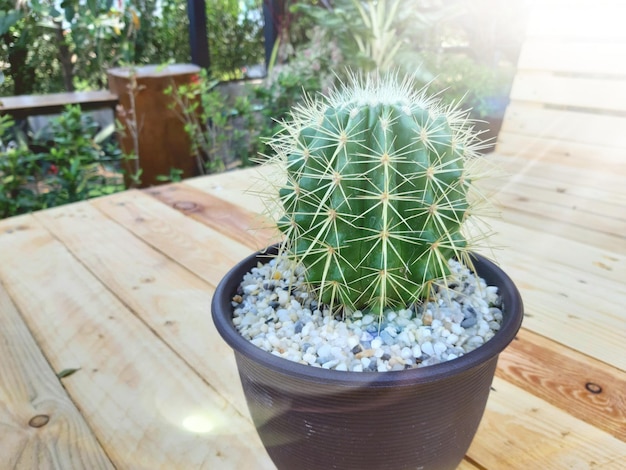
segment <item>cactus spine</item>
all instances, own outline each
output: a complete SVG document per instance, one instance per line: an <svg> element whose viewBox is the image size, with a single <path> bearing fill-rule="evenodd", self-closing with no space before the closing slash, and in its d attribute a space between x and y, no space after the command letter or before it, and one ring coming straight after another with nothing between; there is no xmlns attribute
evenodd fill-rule
<svg viewBox="0 0 626 470"><path fill-rule="evenodd" d="M467 162L476 154L477 145L466 114L453 107L443 107L438 99L428 97L424 90L416 91L409 79L401 80L394 74L374 74L364 77L352 76L349 81L327 98L309 101L293 110L291 119L271 143L275 155L270 161L281 165L286 171L286 183L278 190L281 208L278 225L285 236L283 251L304 265L307 282L316 289L322 301L331 305L343 304L353 310L372 308L382 312L385 307L407 306L429 295L434 283L441 282L449 274L448 261L452 256L468 264L469 244L463 230L464 223L473 210Z"/></svg>

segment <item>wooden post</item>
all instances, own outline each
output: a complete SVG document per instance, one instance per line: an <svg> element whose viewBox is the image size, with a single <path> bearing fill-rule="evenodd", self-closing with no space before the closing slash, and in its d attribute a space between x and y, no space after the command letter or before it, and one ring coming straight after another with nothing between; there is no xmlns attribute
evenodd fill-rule
<svg viewBox="0 0 626 470"><path fill-rule="evenodd" d="M188 64L175 64L166 66L153 66L113 68L107 71L110 90L119 96L119 103L116 109L116 117L125 129L123 135L119 132L119 139L122 150L127 154L138 154L138 165L143 171L141 175L141 188L156 184L158 175L169 175L171 168L183 169L183 177L190 177L198 174L195 160L191 154L190 140L184 129L184 123L179 111L170 108L173 98L164 94L164 90L171 85L176 86L189 83L201 70L199 66ZM134 174L137 167L131 160L126 166L127 175Z"/></svg>

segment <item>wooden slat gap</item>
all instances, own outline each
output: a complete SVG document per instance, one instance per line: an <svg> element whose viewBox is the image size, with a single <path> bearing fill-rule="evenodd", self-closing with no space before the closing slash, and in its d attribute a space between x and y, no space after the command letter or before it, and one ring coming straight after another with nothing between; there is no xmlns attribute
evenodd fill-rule
<svg viewBox="0 0 626 470"><path fill-rule="evenodd" d="M549 103L542 104L542 108L551 110L564 111L568 111L589 114L618 117L626 117L626 110L622 111L596 108L583 107L568 105L553 104ZM521 103L523 101L519 100L517 101Z"/></svg>

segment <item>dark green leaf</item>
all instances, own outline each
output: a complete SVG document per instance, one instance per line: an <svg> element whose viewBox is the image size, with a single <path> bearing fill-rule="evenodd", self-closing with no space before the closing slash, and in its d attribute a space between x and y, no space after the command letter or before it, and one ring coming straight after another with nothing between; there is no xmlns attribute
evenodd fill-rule
<svg viewBox="0 0 626 470"><path fill-rule="evenodd" d="M69 376L81 369L79 368L67 368L69 369L64 369L56 374L59 379L61 379Z"/></svg>

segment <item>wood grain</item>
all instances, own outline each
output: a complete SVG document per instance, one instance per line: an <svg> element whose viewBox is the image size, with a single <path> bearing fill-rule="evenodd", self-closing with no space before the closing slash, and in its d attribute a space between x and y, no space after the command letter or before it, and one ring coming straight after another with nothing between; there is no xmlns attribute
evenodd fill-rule
<svg viewBox="0 0 626 470"><path fill-rule="evenodd" d="M507 174L516 181L524 180L529 176L533 181L538 179L555 184L567 184L597 191L604 191L608 194L618 195L622 197L626 195L626 187L623 183L625 177L613 171L613 167L606 167L594 165L592 160L588 158L585 168L575 165L570 165L564 162L553 162L542 152L524 154L520 149L520 154L490 154L488 158L492 165L499 167L499 172ZM603 149L595 147L599 152ZM594 155L591 151L588 155Z"/></svg>
<svg viewBox="0 0 626 470"><path fill-rule="evenodd" d="M273 468L250 422L232 407L224 397L202 379L143 322L58 241L32 217L26 222L11 220L0 222L0 250L3 254L0 272L3 282L54 369L78 366L82 369L64 380L64 385L88 422L114 465L119 468L147 469L196 468ZM104 259L118 259L120 263L134 263L133 256L123 259L124 252L112 250ZM137 285L141 287L142 271L140 266L137 270L123 269L135 273ZM126 238L135 239L127 230L125 235L114 240L122 247ZM198 295L194 292L178 291L178 299ZM71 206L78 216L84 203ZM11 237L9 232L21 226L18 237ZM93 242L82 243L93 248Z"/></svg>
<svg viewBox="0 0 626 470"><path fill-rule="evenodd" d="M139 197L113 197L111 207L116 207L117 215L129 223L128 230L107 217L90 204L65 206L37 214L38 218L105 287L110 290L144 322L146 326L171 348L215 389L220 390L224 397L244 416L248 416L232 352L220 338L210 318L210 303L214 288L226 271L252 250L231 241L229 251L212 251L217 247L223 248L224 239L210 229L192 220L178 227L187 229L187 233L176 231L177 224L181 224L179 212L165 206L160 217L156 218L131 201L138 199L150 202L151 198L140 193L133 193ZM161 253L139 238L132 235L133 231L165 249L165 253ZM191 266L185 267L167 256L181 254L183 263L189 262ZM100 207L108 207L107 199L93 202ZM198 244L182 255L184 248L193 245L192 241ZM212 254L209 260L204 252ZM221 358L215 362L209 358ZM195 262L196 255L201 263Z"/></svg>
<svg viewBox="0 0 626 470"><path fill-rule="evenodd" d="M497 376L517 386L580 419L611 434L626 443L626 373L611 367L597 360L584 355L523 329L513 343L500 355L497 372Z"/></svg>
<svg viewBox="0 0 626 470"><path fill-rule="evenodd" d="M8 293L0 282L0 364L0 451L2 468L21 469L74 468L112 469L113 466L78 410L67 395L55 373L46 360L19 314ZM18 219L18 223L28 224L29 217ZM10 236L4 233L1 237Z"/></svg>
<svg viewBox="0 0 626 470"><path fill-rule="evenodd" d="M623 80L616 78L585 78L553 75L547 72L523 71L518 71L516 75L510 95L512 100L539 102L552 105L568 106L610 111L623 111L626 107L626 91L623 86Z"/></svg>
<svg viewBox="0 0 626 470"><path fill-rule="evenodd" d="M621 255L626 255L626 245L622 237L616 237L599 233L591 229L583 227L574 227L568 224L555 221L546 221L545 218L538 214L524 212L514 209L506 208L502 213L502 221L508 225L515 226L525 229L535 230L540 226L544 234L554 236L562 236L565 241L574 241L583 244L587 244L592 247L605 249L610 252ZM497 234L501 248L511 249L512 243L503 236Z"/></svg>
<svg viewBox="0 0 626 470"><path fill-rule="evenodd" d="M626 126L626 117L613 115L530 106L526 103L514 102L507 109L501 132L523 135L533 138L558 140L596 146L602 148L612 148L621 149L626 147L626 136L623 131ZM616 158L609 160L597 160L594 153L594 163L601 164L616 164L621 161L623 162L623 158ZM589 165L589 157L581 161ZM604 155L608 155L607 151Z"/></svg>
<svg viewBox="0 0 626 470"><path fill-rule="evenodd" d="M222 223L219 230L215 230L208 224L204 225L197 222L195 217L188 217L182 212L168 206L140 191L125 191L107 198L93 200L91 204L118 224L124 227L152 247L181 264L195 274L215 287L228 270L244 257L252 253L252 249L226 236L221 232L228 228L235 231L231 226L236 225L239 232L251 231L246 225L251 215L240 210L232 210L228 212L228 225ZM204 207L199 212L214 215L214 211L209 209L216 199L194 190L200 197L196 197L197 207ZM120 231L115 226L97 215L94 211L89 211L91 223L102 226L102 229ZM72 235L64 233L63 218L59 217L59 223L55 223L55 232L63 232L63 238L67 239ZM213 226L218 225L224 219L221 213L211 219ZM171 191L163 190L168 194L178 194L177 185ZM63 211L67 215L72 213ZM72 246L81 247L73 243Z"/></svg>
<svg viewBox="0 0 626 470"><path fill-rule="evenodd" d="M475 438L468 452L469 459L480 467L491 469L540 469L544 470L587 469L621 470L626 459L626 443L554 406L526 391L496 376L488 402L486 411Z"/></svg>
<svg viewBox="0 0 626 470"><path fill-rule="evenodd" d="M626 207L619 202L619 197L609 198L605 201L599 201L571 194L567 194L563 187L546 189L526 184L513 184L503 187L493 198L499 207L509 208L513 210L538 214L551 221L563 223L565 226L575 228L579 227L591 229L596 232L620 239L626 244L626 212L622 214L622 207Z"/></svg>
<svg viewBox="0 0 626 470"><path fill-rule="evenodd" d="M540 254L534 255L510 249L498 252L498 261L519 288L524 301L525 311L524 327L536 333L548 337L575 350L596 358L626 372L626 357L623 353L624 335L626 328L626 318L623 307L626 301L623 283L612 281L581 268L575 269L562 263L547 260L543 262L535 261ZM552 246L534 240L535 246L540 246L548 253ZM602 295L603 291L612 295Z"/></svg>
<svg viewBox="0 0 626 470"><path fill-rule="evenodd" d="M233 198L238 204L233 203L228 200L215 196L215 192L220 193L219 189L212 188L209 192L198 190L194 186L184 183L146 190L148 194L188 216L241 243L251 248L255 251L261 250L276 240L276 229L268 220L260 215L245 208L240 198ZM254 208L259 209L258 200Z"/></svg>
<svg viewBox="0 0 626 470"><path fill-rule="evenodd" d="M184 184L188 185L226 201L241 207L255 214L262 214L266 212L267 208L260 195L264 194L280 181L280 172L277 168L270 165L262 165L256 167L214 175L210 178L194 178L185 180Z"/></svg>

